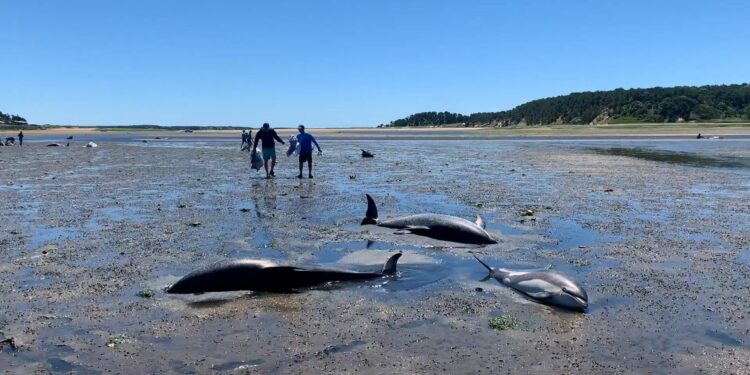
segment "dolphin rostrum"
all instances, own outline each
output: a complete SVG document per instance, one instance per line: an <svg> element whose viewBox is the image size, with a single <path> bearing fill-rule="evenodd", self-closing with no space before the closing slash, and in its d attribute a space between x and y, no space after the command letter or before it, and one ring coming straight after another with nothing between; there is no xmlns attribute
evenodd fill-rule
<svg viewBox="0 0 750 375"><path fill-rule="evenodd" d="M370 195L366 194L368 205L366 216L362 221L360 225L375 225L383 227L398 229L398 234L409 233L425 236L441 240L471 244L493 244L498 242L485 229L485 222L478 214L476 222L453 216L438 214L417 214L381 221L379 220L376 204Z"/></svg>
<svg viewBox="0 0 750 375"><path fill-rule="evenodd" d="M219 262L206 268L194 271L183 277L167 289L167 293L180 294L197 294L211 292L244 291L257 291L283 293L291 293L298 289L310 287L331 282L368 280L396 274L397 262L402 254L398 252L389 258L380 272L359 272L333 269L280 266L268 261L247 259L232 260Z"/></svg>
<svg viewBox="0 0 750 375"><path fill-rule="evenodd" d="M489 276L494 278L501 283L514 289L528 296L544 303L574 310L585 311L588 306L588 297L586 292L580 285L564 276L553 272L544 270L534 271L515 271L499 268L493 268L487 265L475 255L473 256L490 272Z"/></svg>

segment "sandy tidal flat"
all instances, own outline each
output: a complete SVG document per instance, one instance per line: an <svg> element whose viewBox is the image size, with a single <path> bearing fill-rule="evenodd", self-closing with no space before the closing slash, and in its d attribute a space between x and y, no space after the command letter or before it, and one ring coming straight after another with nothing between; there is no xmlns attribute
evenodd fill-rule
<svg viewBox="0 0 750 375"><path fill-rule="evenodd" d="M400 141L323 143L324 156L315 158L317 178L298 180L295 160L281 156L275 180L265 180L249 167L248 154L238 151L239 142L101 142L98 148L26 146L0 149L0 274L0 339L14 338L0 350L0 369L9 373L270 373L681 373L750 373L750 323L748 319L750 263L750 142L746 140L570 141L495 141L472 142ZM403 250L399 279L329 286L290 295L231 293L179 296L165 294L162 289L192 270L226 258L263 258L286 264L315 264L359 270L376 270L388 255ZM480 212L500 243L480 248L468 248L358 224L365 212L365 192L375 196L382 217L421 212L437 212L469 218ZM487 273L470 255L478 251L490 264L515 268L548 268L569 275L587 287L591 306L586 314L571 313L531 301L492 280L480 281ZM518 325L504 332L489 328L489 318L502 315L517 319ZM359 148L371 149L377 157L362 160Z"/></svg>

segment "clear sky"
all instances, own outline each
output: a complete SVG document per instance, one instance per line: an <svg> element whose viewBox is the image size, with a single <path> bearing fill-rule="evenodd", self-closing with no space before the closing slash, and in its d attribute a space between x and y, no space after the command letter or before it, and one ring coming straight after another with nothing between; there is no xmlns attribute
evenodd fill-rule
<svg viewBox="0 0 750 375"><path fill-rule="evenodd" d="M657 86L750 83L750 1L632 0L625 1L543 0L457 0L453 1L379 0L218 1L168 0L0 0L0 20L0 111L23 115L32 123L96 125L136 124L257 126L266 120L275 126L372 126L422 111L480 112L509 109L528 100L580 91Z"/></svg>

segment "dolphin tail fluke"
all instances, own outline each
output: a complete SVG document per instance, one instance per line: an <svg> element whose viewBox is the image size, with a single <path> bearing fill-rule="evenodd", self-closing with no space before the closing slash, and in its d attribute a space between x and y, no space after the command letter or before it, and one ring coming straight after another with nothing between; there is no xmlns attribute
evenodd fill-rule
<svg viewBox="0 0 750 375"><path fill-rule="evenodd" d="M491 273L493 272L493 269L485 263L474 254L472 254L476 260L480 263Z"/></svg>
<svg viewBox="0 0 750 375"><path fill-rule="evenodd" d="M402 254L403 253L399 252L391 256L384 265L382 270L381 273L385 275L392 275L396 274L397 270L397 263Z"/></svg>
<svg viewBox="0 0 750 375"><path fill-rule="evenodd" d="M372 225L377 224L378 216L377 206L372 198L368 193L366 195L368 206L365 218L362 220L361 225Z"/></svg>

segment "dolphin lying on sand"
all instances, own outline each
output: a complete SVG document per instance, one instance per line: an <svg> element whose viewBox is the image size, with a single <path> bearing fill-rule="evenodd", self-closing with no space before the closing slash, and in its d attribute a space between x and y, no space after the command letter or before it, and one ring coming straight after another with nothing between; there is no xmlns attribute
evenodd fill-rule
<svg viewBox="0 0 750 375"><path fill-rule="evenodd" d="M361 223L361 225L373 224L378 226L397 229L399 234L408 233L425 236L441 240L471 244L493 244L498 242L485 229L485 224L482 218L478 215L475 223L459 217L437 214L419 214L406 216L383 221L379 221L376 204L370 195L366 194L368 205L366 216Z"/></svg>
<svg viewBox="0 0 750 375"><path fill-rule="evenodd" d="M167 289L167 293L178 294L198 294L210 292L245 291L245 290L281 293L292 293L297 289L306 288L330 282L370 280L396 274L397 262L402 254L398 252L389 258L380 272L374 273L318 268L307 268L287 266L280 266L268 261L245 259L224 261L212 265L206 268L194 271L182 278Z"/></svg>
<svg viewBox="0 0 750 375"><path fill-rule="evenodd" d="M474 256L483 266L489 270L489 276L494 278L501 283L514 289L528 296L544 303L574 310L585 311L588 306L588 297L586 292L580 285L564 276L556 273L544 270L534 271L515 271L499 268L493 268L487 265L475 255Z"/></svg>

